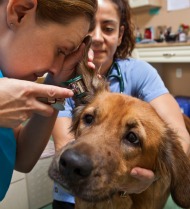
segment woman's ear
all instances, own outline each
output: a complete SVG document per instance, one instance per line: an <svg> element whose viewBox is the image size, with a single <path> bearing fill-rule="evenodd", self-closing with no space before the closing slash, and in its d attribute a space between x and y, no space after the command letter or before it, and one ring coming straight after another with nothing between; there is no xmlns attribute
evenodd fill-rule
<svg viewBox="0 0 190 209"><path fill-rule="evenodd" d="M37 0L10 0L8 1L7 10L7 23L9 27L13 26L15 27L19 26L22 22L22 20L27 16L25 15L31 14L35 15L36 10L37 6Z"/></svg>
<svg viewBox="0 0 190 209"><path fill-rule="evenodd" d="M120 26L119 33L118 46L121 44L124 32L124 26Z"/></svg>

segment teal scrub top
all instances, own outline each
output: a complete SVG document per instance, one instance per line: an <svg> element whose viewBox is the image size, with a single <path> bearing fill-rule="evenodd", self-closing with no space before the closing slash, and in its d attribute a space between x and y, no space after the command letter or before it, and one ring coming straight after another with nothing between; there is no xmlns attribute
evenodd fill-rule
<svg viewBox="0 0 190 209"><path fill-rule="evenodd" d="M14 168L15 164L16 152L16 139L15 139L13 130L10 128L6 128L0 127L0 201L2 201L5 196L10 184ZM3 76L0 70L0 78L4 77Z"/></svg>

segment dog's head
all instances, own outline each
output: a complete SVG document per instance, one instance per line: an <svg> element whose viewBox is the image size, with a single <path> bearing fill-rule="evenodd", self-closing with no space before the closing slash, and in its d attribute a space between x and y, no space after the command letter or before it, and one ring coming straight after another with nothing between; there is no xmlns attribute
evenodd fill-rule
<svg viewBox="0 0 190 209"><path fill-rule="evenodd" d="M163 122L150 105L137 99L127 96L107 92L103 92L96 96L91 103L87 105L77 113L77 117L74 117L74 129L76 136L76 141L70 144L63 149L56 159L56 169L59 175L62 178L61 183L66 184L75 195L87 200L96 200L106 198L119 191L127 190L130 186L136 185L138 182L130 176L131 169L137 166L153 170L159 178L171 176L171 192L175 202L184 207L190 204L188 195L190 188L186 185L190 185L190 168L189 161L182 149L177 139L178 136Z"/></svg>
<svg viewBox="0 0 190 209"><path fill-rule="evenodd" d="M172 180L168 182L173 199L176 203L183 207L190 207L190 201L189 197L190 189L190 163L178 141L178 137L157 114L151 105L138 99L128 96L122 94L112 93L108 91L107 83L96 77L87 84L89 91L88 95L82 100L78 104L74 112L72 130L75 134L75 141L69 144L60 151L56 156L50 167L49 173L50 177L68 189L75 195L87 201L99 201L110 197L114 194L120 191L127 191L139 182L129 174L131 169L137 166L152 170L158 178L166 178Z"/></svg>

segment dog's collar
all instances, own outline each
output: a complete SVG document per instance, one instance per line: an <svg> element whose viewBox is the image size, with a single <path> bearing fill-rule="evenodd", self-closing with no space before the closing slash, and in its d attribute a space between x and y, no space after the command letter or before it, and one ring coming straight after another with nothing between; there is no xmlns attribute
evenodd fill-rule
<svg viewBox="0 0 190 209"><path fill-rule="evenodd" d="M126 198L128 195L129 194L125 191L119 191L119 196L122 198Z"/></svg>

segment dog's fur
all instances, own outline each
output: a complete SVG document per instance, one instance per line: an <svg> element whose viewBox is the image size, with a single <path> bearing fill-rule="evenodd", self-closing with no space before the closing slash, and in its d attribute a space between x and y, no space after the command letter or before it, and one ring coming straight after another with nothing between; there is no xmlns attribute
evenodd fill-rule
<svg viewBox="0 0 190 209"><path fill-rule="evenodd" d="M159 209L163 208L170 193L174 201L180 206L184 208L190 208L190 160L183 151L178 139L178 135L161 119L151 105L138 99L126 95L109 92L107 83L100 79L95 78L91 81L84 77L86 85L91 93L82 101L78 101L74 114L72 130L75 134L76 141L69 144L60 151L55 157L49 170L49 174L52 179L58 182L64 187L69 189L76 197L76 209ZM124 194L131 190L138 185L138 180L130 176L130 170L136 166L149 169L155 173L156 181L146 190L139 194ZM185 117L187 127L190 131L190 124L189 119Z"/></svg>

